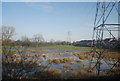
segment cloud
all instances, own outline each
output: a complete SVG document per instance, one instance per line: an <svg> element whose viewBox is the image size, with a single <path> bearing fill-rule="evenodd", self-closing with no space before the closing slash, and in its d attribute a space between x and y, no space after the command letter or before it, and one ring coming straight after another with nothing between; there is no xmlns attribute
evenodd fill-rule
<svg viewBox="0 0 120 81"><path fill-rule="evenodd" d="M53 6L49 5L41 5L41 8L49 9L53 9Z"/></svg>
<svg viewBox="0 0 120 81"><path fill-rule="evenodd" d="M46 3L42 3L34 2L36 3L32 2L25 2L27 6L37 9L49 10L53 10L54 8L54 6L47 2Z"/></svg>

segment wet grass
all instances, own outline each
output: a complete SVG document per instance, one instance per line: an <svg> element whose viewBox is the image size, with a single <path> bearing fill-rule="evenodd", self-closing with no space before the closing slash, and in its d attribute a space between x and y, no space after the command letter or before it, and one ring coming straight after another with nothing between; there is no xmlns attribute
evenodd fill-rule
<svg viewBox="0 0 120 81"><path fill-rule="evenodd" d="M1 52L7 54L18 53L22 53L24 51L20 51L9 49L2 49Z"/></svg>
<svg viewBox="0 0 120 81"><path fill-rule="evenodd" d="M90 51L92 49L89 47L78 47L70 45L50 45L46 46L40 46L40 48L44 48L53 49L65 50L63 51L71 50L72 52L72 50L85 51Z"/></svg>
<svg viewBox="0 0 120 81"><path fill-rule="evenodd" d="M34 53L43 53L52 52L54 50L26 50Z"/></svg>
<svg viewBox="0 0 120 81"><path fill-rule="evenodd" d="M2 54L2 49L0 49L0 54Z"/></svg>

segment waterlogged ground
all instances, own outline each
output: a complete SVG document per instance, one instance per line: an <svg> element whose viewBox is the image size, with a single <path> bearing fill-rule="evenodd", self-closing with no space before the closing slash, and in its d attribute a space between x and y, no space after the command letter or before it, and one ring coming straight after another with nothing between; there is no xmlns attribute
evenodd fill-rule
<svg viewBox="0 0 120 81"><path fill-rule="evenodd" d="M89 77L93 77L97 76L96 72L96 68L93 68L93 67L96 63L97 62L97 58L93 58L94 59L92 63L93 63L93 66L90 66L90 62L92 58L92 56L91 56L89 51L87 50L84 51L80 50L75 50L63 49L45 48L34 48L30 47L32 48L27 48L25 52L19 53L13 53L8 56L14 60L9 60L12 66L12 63L17 64L15 65L22 66L20 65L21 61L24 63L25 68L21 67L22 68L21 72L21 76L18 78L54 78L80 78ZM105 59L101 60L101 76L106 76L107 71L110 69L117 60L116 57L118 57L117 55L115 58L107 57ZM115 67L115 72L116 72L120 73L120 71L117 70L120 69L119 65L118 67ZM20 67L19 68L15 68L12 70L20 70ZM5 61L6 66L7 65L7 61ZM91 68L91 71L89 71L89 68ZM8 69L7 67L4 71Z"/></svg>

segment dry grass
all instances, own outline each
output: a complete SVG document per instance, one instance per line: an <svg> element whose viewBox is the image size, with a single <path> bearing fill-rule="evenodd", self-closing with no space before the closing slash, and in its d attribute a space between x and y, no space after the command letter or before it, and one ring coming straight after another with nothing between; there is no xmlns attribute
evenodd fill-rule
<svg viewBox="0 0 120 81"><path fill-rule="evenodd" d="M80 64L82 64L82 61L78 60L76 62Z"/></svg>
<svg viewBox="0 0 120 81"><path fill-rule="evenodd" d="M54 59L53 62L54 63L56 64L60 64L60 60L58 59Z"/></svg>
<svg viewBox="0 0 120 81"><path fill-rule="evenodd" d="M38 62L34 63L37 65L35 66L40 66L42 65Z"/></svg>
<svg viewBox="0 0 120 81"><path fill-rule="evenodd" d="M48 63L50 64L54 63L52 62L53 60L52 59L48 59Z"/></svg>
<svg viewBox="0 0 120 81"><path fill-rule="evenodd" d="M92 65L88 68L91 70L88 71L92 72L94 69L94 65Z"/></svg>
<svg viewBox="0 0 120 81"><path fill-rule="evenodd" d="M82 69L76 71L74 71L71 73L71 77L74 78L84 78L88 76L88 72L86 70Z"/></svg>
<svg viewBox="0 0 120 81"><path fill-rule="evenodd" d="M67 57L69 58L63 58L63 62L60 63L67 63L65 62L70 63L74 61L74 60L75 59L71 58Z"/></svg>
<svg viewBox="0 0 120 81"><path fill-rule="evenodd" d="M105 57L106 60L114 61L118 60L119 57L120 59L120 53L116 52L106 52L104 53Z"/></svg>
<svg viewBox="0 0 120 81"><path fill-rule="evenodd" d="M21 57L33 57L35 55L28 54L26 55L21 55Z"/></svg>
<svg viewBox="0 0 120 81"><path fill-rule="evenodd" d="M72 58L67 57L69 58L65 58L53 59L48 59L48 61L51 65L53 63L57 64L64 63L68 63L73 64L74 63L74 59Z"/></svg>
<svg viewBox="0 0 120 81"><path fill-rule="evenodd" d="M120 53L116 52L104 52L103 54L105 59L111 61L117 61L118 59L119 57L120 59ZM91 57L90 52L84 52L80 53L74 52L73 55L80 58L81 60L85 60L86 59L91 60L92 59L92 55ZM97 53L93 52L95 58L99 56Z"/></svg>
<svg viewBox="0 0 120 81"><path fill-rule="evenodd" d="M74 64L76 62L73 61L71 62L70 63L70 64Z"/></svg>
<svg viewBox="0 0 120 81"><path fill-rule="evenodd" d="M88 71L85 69L81 69L76 71L71 72L71 77L74 78L83 78L87 77L85 78L92 77L96 77L97 76L95 71L92 70L89 74Z"/></svg>
<svg viewBox="0 0 120 81"><path fill-rule="evenodd" d="M49 54L52 55L60 55L60 53L52 53L54 54Z"/></svg>
<svg viewBox="0 0 120 81"><path fill-rule="evenodd" d="M69 69L71 65L67 64L64 66L64 69Z"/></svg>
<svg viewBox="0 0 120 81"><path fill-rule="evenodd" d="M73 55L77 57L79 57L79 59L83 60L88 59L89 60L93 57L90 56L89 52L84 52L80 53L74 52Z"/></svg>
<svg viewBox="0 0 120 81"><path fill-rule="evenodd" d="M80 65L84 67L84 63L83 65L82 61L78 60L76 62Z"/></svg>
<svg viewBox="0 0 120 81"><path fill-rule="evenodd" d="M12 58L18 58L22 56L15 54L10 56Z"/></svg>
<svg viewBox="0 0 120 81"><path fill-rule="evenodd" d="M53 75L54 76L60 76L62 72L62 71L58 69L54 69L50 68L45 71Z"/></svg>
<svg viewBox="0 0 120 81"><path fill-rule="evenodd" d="M17 60L14 62L19 63L23 60L19 59L15 59Z"/></svg>
<svg viewBox="0 0 120 81"><path fill-rule="evenodd" d="M114 68L110 74L111 75L120 75L120 69L116 69L118 68L115 69Z"/></svg>
<svg viewBox="0 0 120 81"><path fill-rule="evenodd" d="M47 56L47 55L42 54L36 55L38 54L34 55L28 54L24 55L20 55L14 54L15 55L11 55L10 58L14 58L12 59L22 57L24 58L35 57L33 58L38 57L44 57L46 60Z"/></svg>

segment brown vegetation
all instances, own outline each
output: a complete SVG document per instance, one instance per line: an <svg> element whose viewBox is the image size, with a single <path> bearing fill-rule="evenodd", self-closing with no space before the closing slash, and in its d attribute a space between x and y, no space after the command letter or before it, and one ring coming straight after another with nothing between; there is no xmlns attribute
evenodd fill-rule
<svg viewBox="0 0 120 81"><path fill-rule="evenodd" d="M82 60L88 59L89 60L92 58L89 53L90 52L86 52L80 53L74 52L73 55L80 58Z"/></svg>
<svg viewBox="0 0 120 81"><path fill-rule="evenodd" d="M48 61L50 64L53 63L57 64L64 63L68 63L73 64L74 63L74 59L72 58L67 57L69 58L65 58L53 59L48 59Z"/></svg>

